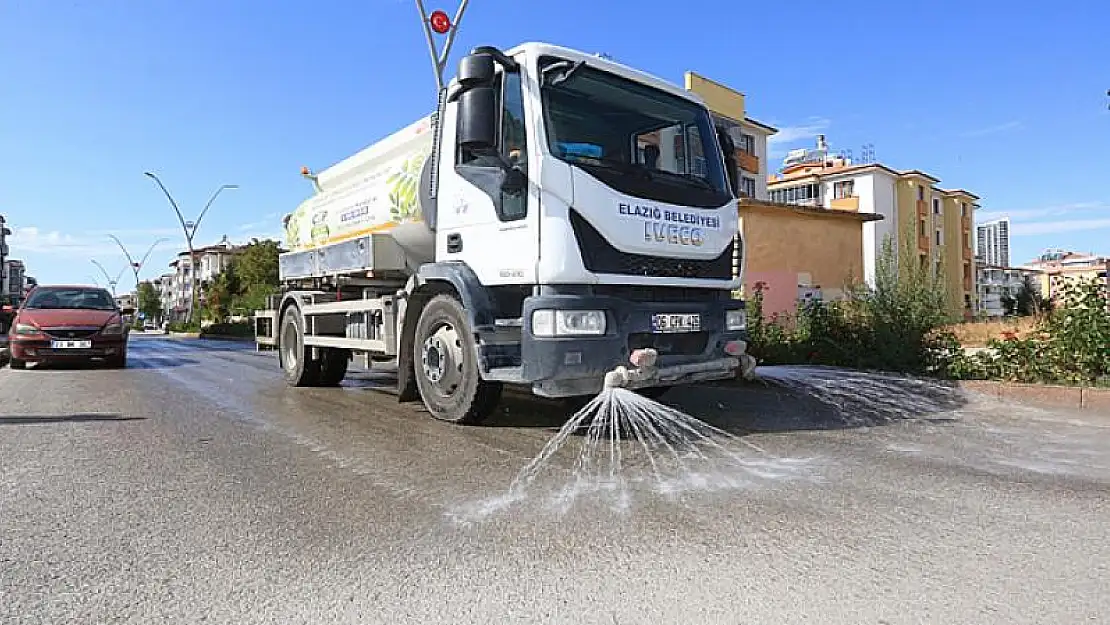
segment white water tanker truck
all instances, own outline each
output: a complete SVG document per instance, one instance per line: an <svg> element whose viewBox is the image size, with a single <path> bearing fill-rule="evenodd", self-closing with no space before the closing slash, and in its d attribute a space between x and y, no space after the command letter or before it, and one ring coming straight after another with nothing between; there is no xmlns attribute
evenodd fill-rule
<svg viewBox="0 0 1110 625"><path fill-rule="evenodd" d="M731 295L739 287L743 242L738 230L734 147L728 135L715 127L704 103L695 95L669 83L598 56L546 44L527 43L504 52L483 46L461 59L457 75L440 93L438 111L312 177L318 192L286 217L286 252L279 257L281 290L255 318L258 345L276 348L286 381L293 386L335 386L345 377L349 363L395 362L401 402L421 400L434 417L457 423L478 423L497 406L504 385L519 385L544 398L592 395L606 386L624 386L652 396L673 385L750 375L756 364L747 353L745 304Z"/></svg>

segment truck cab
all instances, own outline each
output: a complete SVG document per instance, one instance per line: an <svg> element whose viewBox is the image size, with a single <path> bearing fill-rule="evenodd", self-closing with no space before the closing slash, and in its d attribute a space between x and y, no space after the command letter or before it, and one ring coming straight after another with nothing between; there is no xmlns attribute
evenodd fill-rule
<svg viewBox="0 0 1110 625"><path fill-rule="evenodd" d="M430 150L419 179L419 214L435 250L423 262L372 267L374 278L408 273L403 288L376 290L354 279L330 281L324 270L312 276L315 291L288 292L266 315L275 327L283 326L286 306L295 306L300 325L289 337L275 331L271 344L294 343L284 361L289 379L288 362L319 368L357 353L397 358L401 400L422 399L434 416L454 422L478 422L496 406L503 384L523 385L539 396L566 397L594 394L606 386L627 386L653 395L672 385L750 374L755 363L746 354L745 304L731 295L741 284L743 241L738 229L734 153L729 135L715 128L706 106L696 95L642 72L593 55L543 43L526 43L504 52L488 47L477 48L460 61L458 74L441 93L433 120ZM350 311L352 296L383 312L374 322L388 327L373 344L336 340L340 322L308 322L304 311L314 306L321 315ZM379 250L390 244L385 236L368 235L367 245ZM403 246L412 230L398 229L391 239ZM323 340L313 340L309 327L329 327ZM282 259L289 266L305 264L303 259Z"/></svg>

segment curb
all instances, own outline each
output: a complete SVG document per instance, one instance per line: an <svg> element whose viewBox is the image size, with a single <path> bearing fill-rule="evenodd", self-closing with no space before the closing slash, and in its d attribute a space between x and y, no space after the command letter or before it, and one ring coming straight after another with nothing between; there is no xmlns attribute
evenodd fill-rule
<svg viewBox="0 0 1110 625"><path fill-rule="evenodd" d="M1014 400L1046 407L1068 408L1073 410L1094 411L1110 414L1110 388L1030 384L975 380L959 382L959 387L964 390L979 393L1000 400Z"/></svg>
<svg viewBox="0 0 1110 625"><path fill-rule="evenodd" d="M202 335L197 338L205 340L240 342L254 342L256 337L246 337L226 335Z"/></svg>

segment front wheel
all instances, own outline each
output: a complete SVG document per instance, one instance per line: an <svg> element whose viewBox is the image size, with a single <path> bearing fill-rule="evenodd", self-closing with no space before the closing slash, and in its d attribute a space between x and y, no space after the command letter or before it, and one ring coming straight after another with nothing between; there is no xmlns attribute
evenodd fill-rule
<svg viewBox="0 0 1110 625"><path fill-rule="evenodd" d="M9 361L9 367L12 369L26 369L26 361L12 357Z"/></svg>
<svg viewBox="0 0 1110 625"><path fill-rule="evenodd" d="M478 424L491 414L499 403L502 390L502 383L483 381L479 376L476 341L465 310L457 299L450 295L436 295L422 310L415 330L414 351L414 364L416 383L425 405L434 418L458 424Z"/></svg>

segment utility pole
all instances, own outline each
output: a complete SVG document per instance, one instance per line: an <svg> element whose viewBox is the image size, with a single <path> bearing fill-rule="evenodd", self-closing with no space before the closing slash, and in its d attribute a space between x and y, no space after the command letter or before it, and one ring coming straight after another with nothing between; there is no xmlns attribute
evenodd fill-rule
<svg viewBox="0 0 1110 625"><path fill-rule="evenodd" d="M109 234L108 237L112 239L118 245L128 261L129 266L132 268L134 274L136 297L138 290L141 270L149 256L157 245L169 240L165 238L158 239L151 245L141 259L136 263L124 245L115 235Z"/></svg>
<svg viewBox="0 0 1110 625"><path fill-rule="evenodd" d="M238 185L225 184L216 189L198 216L195 221L186 221L176 201L156 174L148 171L143 173L156 182L170 203L176 214L182 227L188 249L190 261L190 304L187 314L187 323L191 323L194 318L194 311L196 306L197 292L197 282L196 259L193 241L202 219L220 193L226 189L239 189Z"/></svg>

